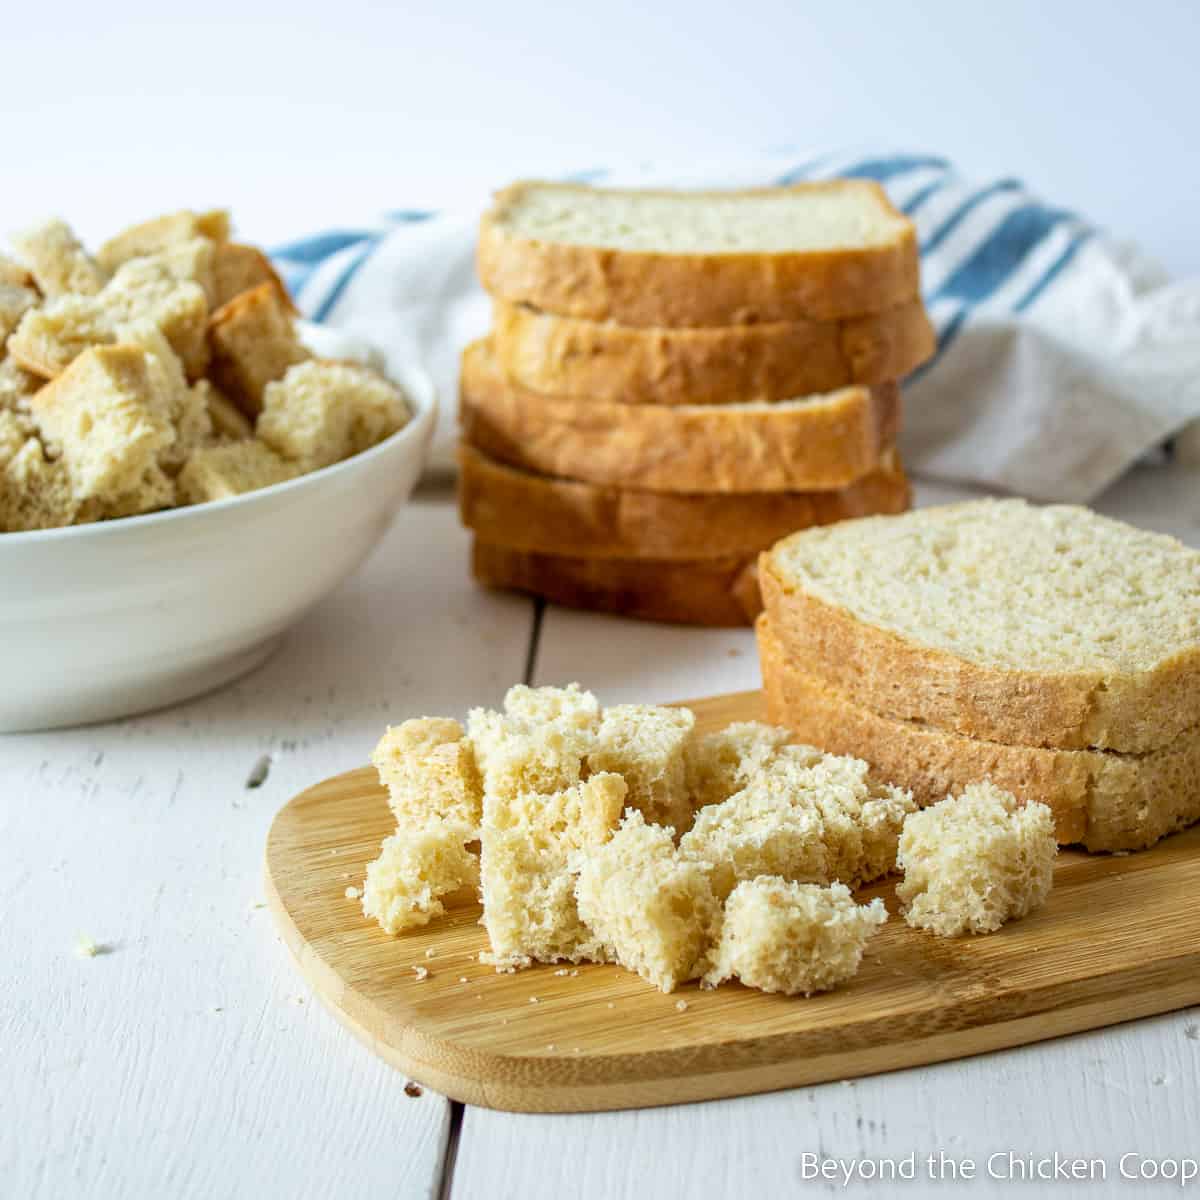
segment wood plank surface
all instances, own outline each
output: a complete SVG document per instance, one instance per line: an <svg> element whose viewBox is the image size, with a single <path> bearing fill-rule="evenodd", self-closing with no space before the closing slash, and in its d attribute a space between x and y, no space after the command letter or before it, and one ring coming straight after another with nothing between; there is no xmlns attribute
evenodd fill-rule
<svg viewBox="0 0 1200 1200"><path fill-rule="evenodd" d="M1200 1002L1200 829L1170 838L1151 851L1124 857L1061 853L1053 894L1043 910L988 937L941 940L893 919L872 942L858 977L835 992L807 999L770 996L732 983L706 992L693 983L666 997L618 966L586 965L574 973L546 965L504 976L477 962L486 942L473 893L458 895L442 919L393 939L382 933L344 893L347 878L355 882L393 824L382 788L365 767L308 789L283 809L272 828L267 847L269 898L281 929L308 980L340 1019L391 1063L458 1100L489 1107L545 1112L629 1108L746 1094L928 1063L1028 1043ZM702 731L761 716L761 697L755 691L691 703ZM898 912L891 883L866 890Z"/></svg>

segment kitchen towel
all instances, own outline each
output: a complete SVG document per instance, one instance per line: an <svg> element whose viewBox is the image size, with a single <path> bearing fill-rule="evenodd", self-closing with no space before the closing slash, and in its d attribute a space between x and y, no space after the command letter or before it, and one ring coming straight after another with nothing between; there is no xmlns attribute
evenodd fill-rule
<svg viewBox="0 0 1200 1200"><path fill-rule="evenodd" d="M1196 453L1200 435L1185 428L1200 419L1200 279L1172 283L1164 270L1078 213L1034 197L1017 178L969 181L944 158L931 154L856 152L815 157L771 155L703 170L644 166L582 172L570 178L606 186L747 187L840 177L874 179L916 224L922 252L922 291L939 339L937 355L906 382L903 450L913 474L1049 500L1087 502L1148 453ZM393 211L372 227L330 231L280 247L273 256L306 317L377 346L387 360L420 360L435 378L442 404L432 466L452 468L459 352L490 327L490 305L474 274L475 231L486 195L456 212Z"/></svg>

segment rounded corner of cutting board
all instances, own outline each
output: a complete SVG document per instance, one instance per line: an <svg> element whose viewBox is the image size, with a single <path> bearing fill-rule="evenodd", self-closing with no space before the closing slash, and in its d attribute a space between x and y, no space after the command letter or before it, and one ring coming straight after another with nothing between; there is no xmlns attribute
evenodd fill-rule
<svg viewBox="0 0 1200 1200"><path fill-rule="evenodd" d="M1178 896L1200 892L1200 829L1172 837L1140 855L1102 859L1068 851L1063 856L1045 909L986 938L938 940L892 919L870 945L860 974L844 988L807 999L764 995L731 983L703 992L693 983L668 996L615 966L537 967L510 975L479 967L478 954L487 945L474 898L460 895L442 918L398 938L387 937L345 893L394 827L385 794L366 766L319 783L298 794L276 814L267 837L263 872L268 907L301 972L339 1021L385 1060L422 1084L464 1103L521 1112L603 1111L736 1096L909 1067L1032 1042L1200 1002L1200 905L1179 905ZM689 702L701 731L762 716L762 695L750 692ZM1139 877L1142 908L1136 924L1127 920L1127 875ZM890 882L868 890L897 912Z"/></svg>

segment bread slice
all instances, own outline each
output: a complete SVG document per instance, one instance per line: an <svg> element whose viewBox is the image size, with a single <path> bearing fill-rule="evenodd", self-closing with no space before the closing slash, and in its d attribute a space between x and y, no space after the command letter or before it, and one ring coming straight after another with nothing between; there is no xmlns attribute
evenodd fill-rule
<svg viewBox="0 0 1200 1200"><path fill-rule="evenodd" d="M834 753L859 756L871 763L881 777L912 791L917 802L925 807L986 778L1024 802L1039 801L1054 813L1056 837L1061 844L1080 843L1090 851L1138 850L1200 819L1200 731L1179 734L1168 746L1147 754L1021 746L977 739L923 724L880 716L796 665L777 636L774 621L764 616L758 623L758 643L769 716L773 722L789 727L799 739Z"/></svg>
<svg viewBox="0 0 1200 1200"><path fill-rule="evenodd" d="M760 609L753 559L734 557L685 561L586 558L532 553L474 539L472 551L472 573L483 586L527 592L565 606L666 622L723 627L750 625Z"/></svg>
<svg viewBox="0 0 1200 1200"><path fill-rule="evenodd" d="M669 492L762 492L841 488L871 471L899 430L900 390L893 382L872 388L850 387L826 394L776 402L710 405L636 405L581 398L540 395L504 378L487 339L468 345L461 362L459 415L464 440L495 459L526 470L600 484Z"/></svg>
<svg viewBox="0 0 1200 1200"><path fill-rule="evenodd" d="M485 541L539 553L570 554L583 550L589 558L699 559L734 555L748 557L796 529L871 513L904 511L910 503L910 486L895 450L887 452L876 471L837 491L763 493L689 494L630 490L531 474L497 462L469 446L459 447L459 505L462 522Z"/></svg>
<svg viewBox="0 0 1200 1200"><path fill-rule="evenodd" d="M834 321L802 320L701 328L633 328L613 323L556 316L522 305L495 303L493 338L496 357L510 380L542 394L584 397L630 404L692 405L779 401L856 384L875 384L901 378L934 354L937 340L919 298L877 314Z"/></svg>
<svg viewBox="0 0 1200 1200"><path fill-rule="evenodd" d="M764 555L760 568L764 602L788 657L859 703L887 717L917 721L980 739L1030 746L1112 749L1137 754L1172 744L1182 734L1200 726L1200 554L1169 537L1152 534L1073 506L1034 507L1020 500L985 500L796 533Z"/></svg>
<svg viewBox="0 0 1200 1200"><path fill-rule="evenodd" d="M834 319L880 311L918 297L918 245L913 224L893 208L882 188L871 181L843 180L755 190L712 192L606 190L571 184L521 181L498 193L481 223L476 262L483 285L496 297L563 315L641 326L707 326L810 318Z"/></svg>

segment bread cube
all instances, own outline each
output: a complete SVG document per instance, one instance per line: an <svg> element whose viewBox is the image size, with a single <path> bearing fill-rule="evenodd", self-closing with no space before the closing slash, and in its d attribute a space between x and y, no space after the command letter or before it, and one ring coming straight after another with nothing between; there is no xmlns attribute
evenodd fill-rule
<svg viewBox="0 0 1200 1200"><path fill-rule="evenodd" d="M55 528L74 524L80 503L74 496L66 466L62 462L47 459L37 438L31 437L0 467L0 532L19 532Z"/></svg>
<svg viewBox="0 0 1200 1200"><path fill-rule="evenodd" d="M485 959L501 971L514 971L538 962L607 961L604 949L579 915L575 895L575 877L569 868L569 850L559 842L532 840L523 827L501 828L485 826L482 839L481 882L485 924L491 949Z"/></svg>
<svg viewBox="0 0 1200 1200"><path fill-rule="evenodd" d="M744 984L768 992L809 995L834 988L857 974L867 941L887 919L887 911L879 898L866 905L856 905L848 888L839 882L829 886L799 883L766 876L740 882L726 901L721 932L704 982L708 987L736 977Z"/></svg>
<svg viewBox="0 0 1200 1200"><path fill-rule="evenodd" d="M309 361L289 368L283 379L266 385L256 434L288 459L304 463L310 468L326 466L369 448L405 425L409 417L407 404L398 388L370 368L344 363Z"/></svg>
<svg viewBox="0 0 1200 1200"><path fill-rule="evenodd" d="M266 283L273 285L290 308L291 302L284 285L265 254L256 247L226 241L216 247L213 262L213 289L210 301L212 309L219 308L243 293Z"/></svg>
<svg viewBox="0 0 1200 1200"><path fill-rule="evenodd" d="M153 255L148 256L161 264L177 282L192 282L198 284L205 293L207 307L210 311L215 308L214 298L216 294L215 277L215 267L217 248L214 242L205 237L198 237L171 245Z"/></svg>
<svg viewBox="0 0 1200 1200"><path fill-rule="evenodd" d="M1007 921L1025 916L1043 904L1052 887L1057 848L1052 811L1040 802L1021 805L1011 794L986 781L967 786L959 798L950 798L905 818L899 845L899 864L905 875L895 890L909 925L946 937L996 931Z"/></svg>
<svg viewBox="0 0 1200 1200"><path fill-rule="evenodd" d="M196 379L204 374L208 361L206 330L208 311L207 299L203 287L194 281L178 278L172 265L162 258L144 257L131 260L120 266L98 299L113 326L142 319L150 321L159 328L183 364L189 378Z"/></svg>
<svg viewBox="0 0 1200 1200"><path fill-rule="evenodd" d="M758 722L732 723L724 729L694 739L689 743L686 754L687 785L693 807L698 808L723 802L747 785L751 780L792 737L788 730Z"/></svg>
<svg viewBox="0 0 1200 1200"><path fill-rule="evenodd" d="M911 794L888 785L878 785L870 778L867 764L857 759L825 754L809 745L783 745L744 789L720 804L701 808L691 831L680 843L685 855L713 865L715 891L726 896L737 881L769 874L800 882L841 882L855 888L886 874L894 867L897 842L905 815L915 808Z"/></svg>
<svg viewBox="0 0 1200 1200"><path fill-rule="evenodd" d="M28 414L30 399L42 384L42 379L27 372L12 357L0 358L0 410L8 410Z"/></svg>
<svg viewBox="0 0 1200 1200"><path fill-rule="evenodd" d="M678 834L685 832L692 822L692 806L688 796L685 766L685 752L695 725L695 715L688 709L624 703L605 709L597 732L595 744L588 754L588 764L592 770L617 772L623 776L629 789L626 804L642 812L647 821L671 827Z"/></svg>
<svg viewBox="0 0 1200 1200"><path fill-rule="evenodd" d="M485 791L483 799L483 818L485 829L520 829L528 840L540 845L559 844L570 850L604 842L616 826L623 810L627 792L625 781L617 774L597 771L584 781L555 792L520 792L508 795Z"/></svg>
<svg viewBox="0 0 1200 1200"><path fill-rule="evenodd" d="M536 961L581 960L598 956L598 943L579 918L575 898L575 881L570 856L575 849L604 842L618 822L626 790L624 782L618 775L598 773L581 783L552 794L523 793L504 797L485 792L483 810L481 884L483 919L491 946L490 960L501 970L515 970Z"/></svg>
<svg viewBox="0 0 1200 1200"><path fill-rule="evenodd" d="M247 416L255 417L261 412L266 385L283 378L290 367L311 357L300 342L293 325L290 307L270 282L238 295L216 311L210 319L208 336L212 355L211 375L214 381Z"/></svg>
<svg viewBox="0 0 1200 1200"><path fill-rule="evenodd" d="M749 786L719 805L710 805L698 811L693 828L679 841L682 855L710 867L713 892L722 901L733 891L739 880L752 879L760 875L773 875L796 881L827 883L830 877L830 855L824 839L825 827L819 812L810 805L795 803L785 795L761 786Z"/></svg>
<svg viewBox="0 0 1200 1200"><path fill-rule="evenodd" d="M88 255L67 224L59 219L51 219L12 237L13 244L29 268L42 294L49 298L68 294L97 295L105 286L106 274Z"/></svg>
<svg viewBox="0 0 1200 1200"><path fill-rule="evenodd" d="M550 686L532 687L522 684L515 685L507 691L504 701L504 711L507 716L531 726L541 724L553 724L593 733L599 726L601 719L601 708L597 697L589 691L585 690L575 681L562 687Z"/></svg>
<svg viewBox="0 0 1200 1200"><path fill-rule="evenodd" d="M4 466L23 449L27 441L36 436L36 428L28 417L16 410L0 406L0 467Z"/></svg>
<svg viewBox="0 0 1200 1200"><path fill-rule="evenodd" d="M11 335L17 328L26 313L37 306L40 299L37 292L30 287L6 282L0 279L0 353Z"/></svg>
<svg viewBox="0 0 1200 1200"><path fill-rule="evenodd" d="M46 379L57 377L83 352L91 347L112 344L115 339L113 322L96 297L65 295L48 301L40 307L30 309L25 312L7 343L9 355L26 371Z"/></svg>
<svg viewBox="0 0 1200 1200"><path fill-rule="evenodd" d="M600 706L595 696L572 683L564 688L515 686L506 693L503 713L479 708L470 711L467 726L486 791L504 798L526 792L558 792L579 782L600 721Z"/></svg>
<svg viewBox="0 0 1200 1200"><path fill-rule="evenodd" d="M572 859L579 875L575 891L580 916L612 958L667 993L680 983L704 974L707 954L720 917L720 908L711 889L707 866L678 854L669 828L646 823L640 811L630 810L611 839L601 845L585 847Z"/></svg>
<svg viewBox="0 0 1200 1200"><path fill-rule="evenodd" d="M204 400L214 436L220 439L240 441L251 438L254 433L254 427L248 418L216 387L208 379L198 381L192 386Z"/></svg>
<svg viewBox="0 0 1200 1200"><path fill-rule="evenodd" d="M186 504L197 504L244 494L294 478L298 473L294 464L286 463L268 447L255 439L202 447L191 454L178 475L179 500Z"/></svg>
<svg viewBox="0 0 1200 1200"><path fill-rule="evenodd" d="M422 824L433 818L442 818L477 832L482 818L482 783L475 761L473 750L459 722L446 718L423 717L407 720L395 727L389 727L372 754L372 761L389 796L389 802L399 824Z"/></svg>
<svg viewBox="0 0 1200 1200"><path fill-rule="evenodd" d="M124 230L102 245L97 256L99 264L112 273L130 259L156 254L187 242L203 238L219 244L229 239L230 221L228 211L214 210L198 213L186 210L161 216L138 224Z"/></svg>
<svg viewBox="0 0 1200 1200"><path fill-rule="evenodd" d="M32 414L45 435L60 446L76 499L112 502L138 492L161 451L173 443L175 432L166 416L150 356L135 346L104 346L83 351L61 375L38 391L30 402Z"/></svg>
<svg viewBox="0 0 1200 1200"><path fill-rule="evenodd" d="M75 523L82 523L126 517L157 511L174 506L177 498L176 481L156 464L151 464L132 487L120 493L99 495L81 502Z"/></svg>
<svg viewBox="0 0 1200 1200"><path fill-rule="evenodd" d="M399 827L396 833L383 840L379 857L368 865L362 893L362 908L365 916L375 919L384 931L394 935L425 924L445 911L442 898L478 882L478 859L465 846L472 832L453 822L433 820L423 825Z"/></svg>

